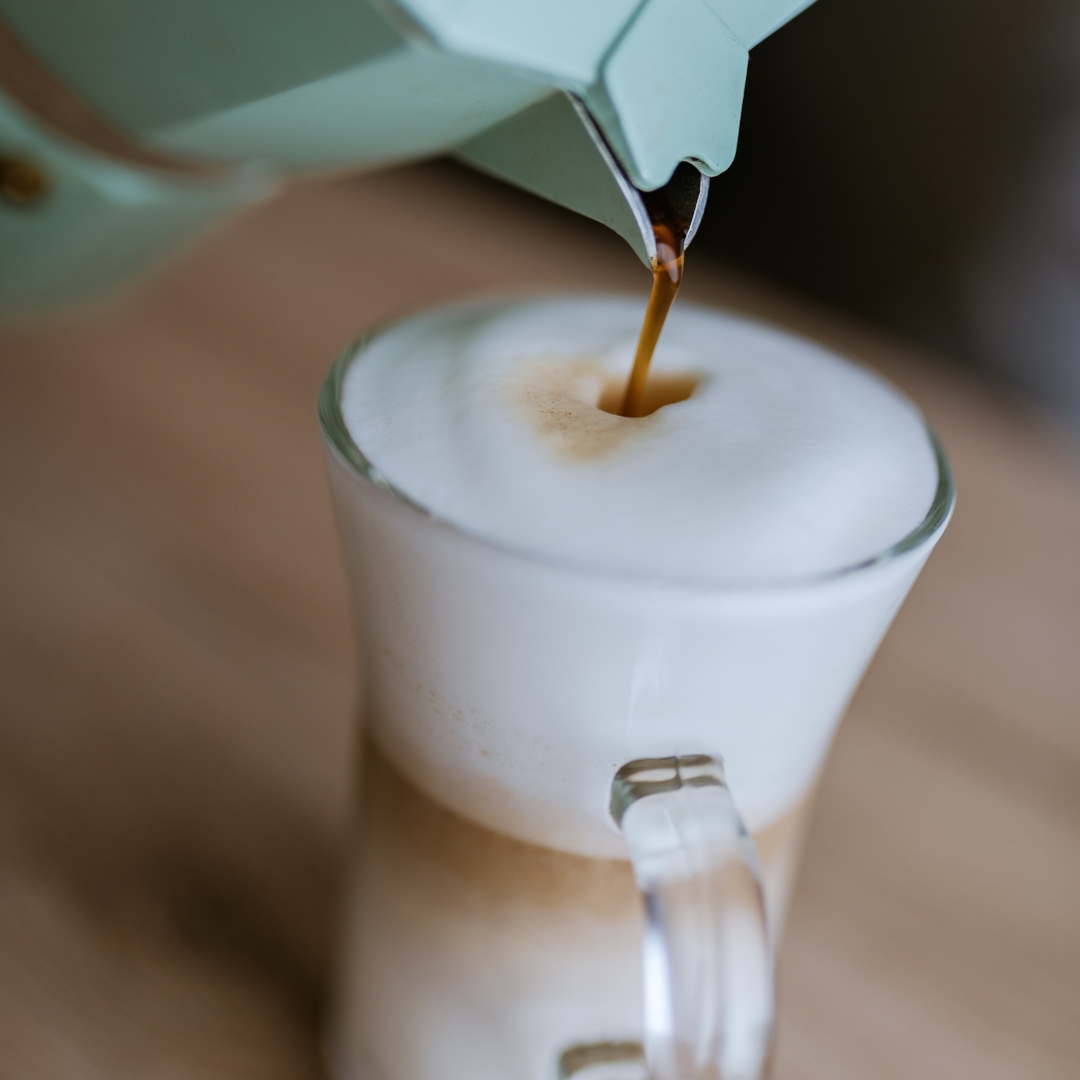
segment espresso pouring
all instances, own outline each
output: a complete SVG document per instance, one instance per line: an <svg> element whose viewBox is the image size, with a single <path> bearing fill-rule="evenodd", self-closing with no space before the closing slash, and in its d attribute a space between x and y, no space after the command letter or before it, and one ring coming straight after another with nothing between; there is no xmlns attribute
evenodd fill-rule
<svg viewBox="0 0 1080 1080"><path fill-rule="evenodd" d="M681 285L683 274L687 223L664 212L646 197L645 202L652 218L657 251L652 267L653 283L631 370L620 405L619 414L626 417L641 417L651 411L647 397L649 372L653 356L669 312Z"/></svg>

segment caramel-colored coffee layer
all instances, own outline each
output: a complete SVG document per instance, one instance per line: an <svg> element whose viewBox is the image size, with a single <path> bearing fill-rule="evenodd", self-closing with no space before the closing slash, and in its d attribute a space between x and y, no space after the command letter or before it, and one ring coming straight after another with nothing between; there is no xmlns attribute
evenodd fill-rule
<svg viewBox="0 0 1080 1080"><path fill-rule="evenodd" d="M363 791L337 1016L331 1041L338 1060L390 1080L421 1080L531 1076L542 1066L550 1076L567 1046L641 1039L643 908L628 861L580 856L517 840L447 810L417 790L369 740L362 772ZM786 879L766 888L781 904L793 863L801 807L758 835L768 877L778 868Z"/></svg>
<svg viewBox="0 0 1080 1080"><path fill-rule="evenodd" d="M637 918L641 906L629 861L591 858L521 841L477 824L432 801L401 775L370 740L366 747L362 784L361 831L367 844L377 844L382 859L407 874L416 888L463 890L483 897L486 906L576 909L596 917ZM784 906L812 800L808 797L754 836L774 911Z"/></svg>
<svg viewBox="0 0 1080 1080"><path fill-rule="evenodd" d="M640 905L629 864L620 860L594 859L524 842L479 825L435 803L405 779L370 741L366 748L362 779L361 829L365 844L377 843L382 858L409 874L419 889L425 886L415 875L426 877L430 888L446 887L482 895L486 904L510 907L577 908L594 915L624 917Z"/></svg>

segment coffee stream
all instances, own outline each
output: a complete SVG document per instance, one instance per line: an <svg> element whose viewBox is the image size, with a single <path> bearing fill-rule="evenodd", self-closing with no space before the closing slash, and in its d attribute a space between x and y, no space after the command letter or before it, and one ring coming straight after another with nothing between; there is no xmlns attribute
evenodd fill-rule
<svg viewBox="0 0 1080 1080"><path fill-rule="evenodd" d="M669 312L680 287L683 275L685 240L689 224L656 199L643 192L642 196L652 221L656 244L656 256L652 261L653 283L630 374L618 414L625 417L640 417L646 414L646 388L652 357Z"/></svg>

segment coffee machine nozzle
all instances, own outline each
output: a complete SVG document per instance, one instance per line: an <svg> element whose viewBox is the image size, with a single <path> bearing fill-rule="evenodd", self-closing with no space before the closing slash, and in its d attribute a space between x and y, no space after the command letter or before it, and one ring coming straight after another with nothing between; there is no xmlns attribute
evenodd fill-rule
<svg viewBox="0 0 1080 1080"><path fill-rule="evenodd" d="M259 4L219 4L211 0L100 0L75 6L58 0L0 0L0 313L75 303L135 276L183 241L231 211L264 198L292 176L379 166L447 153L612 226L648 264L655 250L640 192L676 199L699 222L709 178L728 168L734 154L749 48L804 7L810 0L420 0L264 0Z"/></svg>

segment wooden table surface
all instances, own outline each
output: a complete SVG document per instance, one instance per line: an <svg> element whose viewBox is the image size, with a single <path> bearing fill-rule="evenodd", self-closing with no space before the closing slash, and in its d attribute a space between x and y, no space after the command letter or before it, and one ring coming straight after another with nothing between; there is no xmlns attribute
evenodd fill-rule
<svg viewBox="0 0 1080 1080"><path fill-rule="evenodd" d="M646 291L647 275L619 239L589 224L438 164L299 189L221 230L117 307L57 322L5 328L0 344L0 1078L291 1078L320 1076L317 1036L332 949L339 844L349 800L352 682L350 628L313 413L317 387L332 358L361 329L403 311L484 290L533 286ZM1031 421L961 373L697 259L691 250L686 294L783 322L869 361L902 386L928 413L955 462L959 511L857 695L825 776L784 952L778 1080L1045 1080L1080 1076L1080 464Z"/></svg>

